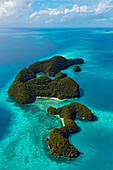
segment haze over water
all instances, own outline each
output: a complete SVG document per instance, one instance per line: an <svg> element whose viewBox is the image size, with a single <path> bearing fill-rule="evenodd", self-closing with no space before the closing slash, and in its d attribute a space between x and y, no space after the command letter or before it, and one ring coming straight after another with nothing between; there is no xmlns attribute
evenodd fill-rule
<svg viewBox="0 0 113 170"><path fill-rule="evenodd" d="M46 29L42 30L30 29L21 29L0 29L0 105L0 170L8 170L6 169L15 170L36 170L40 169L53 170L51 169L60 170L69 170L67 169L76 170L83 170L84 168L87 170L109 170L113 169L113 96L113 89L112 91L113 83L113 28L106 32L106 29ZM85 62L81 67L82 71L78 73L74 73L72 70L74 66L72 66L67 69L62 71L75 80L80 85L81 97L77 98L61 100L38 98L33 104L23 105L19 104L10 98L7 92L17 73L23 68L32 63L53 57L55 55L60 55L66 57L67 59L72 58L83 58ZM47 146L47 142L45 140L51 130L57 127L61 127L61 120L47 113L47 108L50 106L58 107L72 102L78 102L87 106L97 116L98 120L94 122L88 122L75 119L76 124L82 129L79 133L71 135L69 139L70 143L83 153L82 155L70 161L64 158L59 160L50 155L50 151Z"/></svg>

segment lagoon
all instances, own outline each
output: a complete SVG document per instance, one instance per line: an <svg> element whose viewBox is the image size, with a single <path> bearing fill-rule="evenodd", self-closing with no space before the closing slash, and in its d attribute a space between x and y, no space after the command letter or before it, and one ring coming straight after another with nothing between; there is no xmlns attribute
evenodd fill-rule
<svg viewBox="0 0 113 170"><path fill-rule="evenodd" d="M44 170L42 169L52 170L53 168L57 170L66 170L70 169L83 170L85 166L85 170L105 170L113 169L113 107L113 89L112 91L113 83L113 71L112 67L113 63L113 37L112 30L108 34L105 29L39 29L10 29L0 29L0 80L1 78L0 87L0 156L0 169L26 169L30 170L39 169ZM61 100L57 100L45 98L37 98L33 104L22 105L17 103L9 97L7 92L15 77L19 70L39 60L39 61L53 57L55 55L61 55L67 58L83 58L85 62L84 65L80 65L82 71L78 73L73 73L73 66L70 67L62 71L65 73L76 81L77 81L81 89L81 98L76 98ZM72 102L78 102L83 104L90 108L94 114L98 117L98 120L94 122L86 122L78 120L75 121L80 128L81 126L81 132L71 135L69 139L70 143L74 145L79 150L83 152L84 154L77 158L71 161L63 160L58 160L50 155L45 139L51 130L57 127L61 127L62 123L58 118L47 113L47 108L50 106L58 107L66 104L70 104Z"/></svg>

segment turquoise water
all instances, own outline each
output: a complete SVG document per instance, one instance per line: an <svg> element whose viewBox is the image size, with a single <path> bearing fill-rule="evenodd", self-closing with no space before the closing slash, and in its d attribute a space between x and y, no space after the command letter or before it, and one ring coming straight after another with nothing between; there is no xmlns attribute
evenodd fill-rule
<svg viewBox="0 0 113 170"><path fill-rule="evenodd" d="M51 169L60 170L69 170L67 169L76 170L83 170L84 168L87 170L109 170L113 169L113 96L113 71L112 67L113 63L113 31L107 33L105 29L56 29L50 30L22 29L0 29L0 80L1 78L0 87L0 161L0 170L22 170L20 169L29 170L35 170L42 169L53 170ZM85 61L84 65L80 65L82 71L79 73L72 72L73 66L63 71L79 83L81 94L80 98L76 98L62 100L38 98L33 104L23 105L17 103L9 97L7 91L19 70L36 61L46 59L56 55L62 55L67 58L73 58L82 57ZM85 104L97 116L98 120L94 122L90 122L75 120L77 124L81 129L79 133L71 135L69 139L70 143L83 153L80 157L69 161L63 158L59 160L50 155L45 139L53 128L57 127L61 127L62 123L60 119L51 115L46 111L49 106L59 107L76 101ZM37 77L44 74L40 73Z"/></svg>

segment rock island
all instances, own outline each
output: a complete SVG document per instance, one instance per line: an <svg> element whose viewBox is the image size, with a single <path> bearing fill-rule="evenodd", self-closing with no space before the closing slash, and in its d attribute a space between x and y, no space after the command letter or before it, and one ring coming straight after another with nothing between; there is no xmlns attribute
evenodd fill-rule
<svg viewBox="0 0 113 170"><path fill-rule="evenodd" d="M60 118L63 118L64 124L64 126L60 128L56 128L54 129L49 133L48 146L51 150L51 152L50 153L58 158L59 158L62 156L71 158L72 157L77 157L81 152L78 151L74 146L69 143L68 138L70 134L76 133L80 130L79 129L77 125L74 121L76 118L77 117L81 119L86 120L93 121L95 118L92 112L85 106L79 103L75 102L68 105L66 105L62 107L57 108L57 109L51 106L47 109L48 112L53 115L59 115Z"/></svg>
<svg viewBox="0 0 113 170"><path fill-rule="evenodd" d="M84 63L83 59L71 59L67 60L67 59L61 56L55 56L53 58L32 64L27 68L23 68L17 75L13 83L9 89L8 91L9 95L13 97L17 102L24 104L35 102L36 96L45 97L55 97L59 99L62 99L74 97L79 97L80 95L79 89L79 85L72 79L69 77L67 77L67 75L60 72L59 71L67 68L72 65L76 64L80 64ZM41 72L45 73L45 75L38 78L36 78L36 74L38 73ZM53 75L57 74L56 78L53 80L52 80L48 77L46 75L51 76L55 76Z"/></svg>

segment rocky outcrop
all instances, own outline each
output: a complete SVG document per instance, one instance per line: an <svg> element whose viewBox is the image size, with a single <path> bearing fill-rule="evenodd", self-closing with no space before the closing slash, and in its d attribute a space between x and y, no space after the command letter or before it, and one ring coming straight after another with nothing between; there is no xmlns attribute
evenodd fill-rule
<svg viewBox="0 0 113 170"><path fill-rule="evenodd" d="M80 72L81 70L81 69L77 64L75 67L74 65L73 72Z"/></svg>

